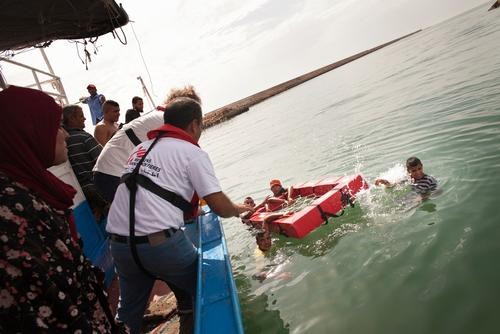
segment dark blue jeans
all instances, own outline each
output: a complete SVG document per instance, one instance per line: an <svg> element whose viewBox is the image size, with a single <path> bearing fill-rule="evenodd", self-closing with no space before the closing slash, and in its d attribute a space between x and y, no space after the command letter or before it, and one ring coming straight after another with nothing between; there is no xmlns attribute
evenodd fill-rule
<svg viewBox="0 0 500 334"><path fill-rule="evenodd" d="M177 300L178 310L182 311L193 310L193 300L196 294L197 270L197 251L190 240L186 237L183 231L179 230L160 244L152 247L149 243L137 244L137 251L141 262L147 271L165 281L174 293ZM141 332L142 320L153 285L155 280L143 272L134 261L128 244L111 241L111 251L119 277L120 295L116 319L122 321L130 327L132 334Z"/></svg>

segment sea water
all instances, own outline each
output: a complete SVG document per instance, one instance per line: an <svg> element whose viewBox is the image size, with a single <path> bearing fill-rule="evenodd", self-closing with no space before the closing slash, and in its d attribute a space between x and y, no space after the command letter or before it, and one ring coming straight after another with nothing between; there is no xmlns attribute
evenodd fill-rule
<svg viewBox="0 0 500 334"><path fill-rule="evenodd" d="M500 190L500 10L487 12L487 6L481 6L301 85L251 108L248 112L205 132L201 141L202 146L210 155L224 190L233 200L241 202L250 194L258 202L270 193L268 189L269 179L280 178L285 186L325 177L362 173L371 185L371 189L360 195L355 208L348 208L344 215L317 229L301 240L277 237L270 252L264 256L264 269L270 271L266 279L255 279L262 259L256 255L254 232L236 218L223 221L240 298L245 330L249 333L500 333L498 310L500 291L500 204L498 194ZM440 192L424 202L403 186L388 190L372 185L377 177L405 178L404 161L413 154L423 161L425 172L439 180Z"/></svg>

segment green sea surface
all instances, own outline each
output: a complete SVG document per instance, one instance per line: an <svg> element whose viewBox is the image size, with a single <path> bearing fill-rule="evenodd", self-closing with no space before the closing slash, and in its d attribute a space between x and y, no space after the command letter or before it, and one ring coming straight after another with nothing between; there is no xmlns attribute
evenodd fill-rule
<svg viewBox="0 0 500 334"><path fill-rule="evenodd" d="M314 179L362 173L371 186L344 215L317 229L301 240L276 236L272 250L263 257L256 252L254 232L236 218L223 221L240 300L246 333L500 333L499 304L500 300L500 203L498 194L500 190L500 10L488 12L486 6L481 6L310 81L253 107L246 113L206 131L200 143L210 155L224 190L233 200L241 202L250 194L257 202L269 194L268 185L270 179L279 178L286 186ZM423 161L425 172L438 179L440 191L424 203L404 186L389 190L372 185L375 178L382 176L394 179L404 177L404 161L414 154ZM266 280L256 279L256 273L268 271Z"/></svg>

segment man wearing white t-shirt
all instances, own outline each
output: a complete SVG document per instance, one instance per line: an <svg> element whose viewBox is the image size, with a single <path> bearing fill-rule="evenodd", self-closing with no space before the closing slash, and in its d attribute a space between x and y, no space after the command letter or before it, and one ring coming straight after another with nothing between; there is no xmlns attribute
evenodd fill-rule
<svg viewBox="0 0 500 334"><path fill-rule="evenodd" d="M107 142L97 160L93 169L94 173L94 183L99 192L108 202L112 202L128 159L135 146L141 142L147 140L147 132L160 126L163 124L163 112L155 110L126 124Z"/></svg>
<svg viewBox="0 0 500 334"><path fill-rule="evenodd" d="M192 311L192 300L196 291L197 263L197 250L182 230L185 214L196 210L199 197L204 199L210 208L221 217L238 217L240 213L252 210L249 206L233 203L222 191L208 155L197 145L202 129L202 113L200 104L191 98L177 98L167 104L164 114L165 125L148 133L148 138L152 139L137 146L127 161L126 175L134 175L134 171L138 172L137 177L146 178L173 196L175 200L167 199L146 188L138 181L135 197L135 217L131 219L130 205L132 188L128 182L119 185L108 216L107 230L110 234L112 255L119 275L120 291L120 300L117 312L117 319L126 323L131 329L131 333L139 333L145 308L156 276L167 282L176 296L181 317ZM181 333L187 333L191 331L181 319ZM130 238L130 221L135 225L132 244ZM186 210L176 203L184 202L190 208ZM131 254L136 249L138 260Z"/></svg>
<svg viewBox="0 0 500 334"><path fill-rule="evenodd" d="M135 147L140 143L146 140L148 132L163 125L163 106L161 110L154 110L126 124L107 142L97 160L93 169L94 173L94 183L97 189L100 193L108 202L112 202L121 177L127 165L127 160ZM201 100L193 86L189 85L182 88L173 88L168 95L165 103L167 104L174 99L180 97L189 97L201 104Z"/></svg>

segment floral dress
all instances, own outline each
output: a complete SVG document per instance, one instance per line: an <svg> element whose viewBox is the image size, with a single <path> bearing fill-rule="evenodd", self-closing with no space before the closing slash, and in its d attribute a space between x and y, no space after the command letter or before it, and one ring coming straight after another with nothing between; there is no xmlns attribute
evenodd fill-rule
<svg viewBox="0 0 500 334"><path fill-rule="evenodd" d="M96 275L103 274L83 256L81 248L71 239L65 212L57 211L22 185L13 181L0 171L0 333L111 333L111 326L98 300L97 291L103 287Z"/></svg>

